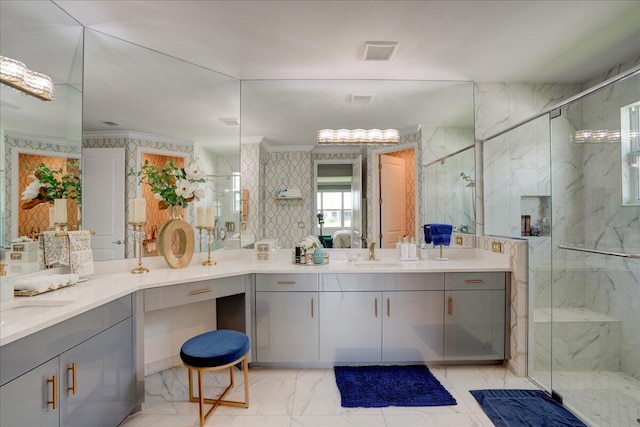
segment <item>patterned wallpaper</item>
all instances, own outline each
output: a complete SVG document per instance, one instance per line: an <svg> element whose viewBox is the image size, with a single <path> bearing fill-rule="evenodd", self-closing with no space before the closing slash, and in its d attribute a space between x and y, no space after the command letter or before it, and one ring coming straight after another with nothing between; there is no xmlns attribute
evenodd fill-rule
<svg viewBox="0 0 640 427"><path fill-rule="evenodd" d="M18 157L20 153L37 153L50 155L54 157L65 156L69 158L80 158L81 149L80 144L71 141L25 134L7 132L4 137L5 179L4 195L5 199L4 234L4 243L8 245L13 238L18 237L18 218L16 212L19 208L21 189L19 190L19 162Z"/></svg>

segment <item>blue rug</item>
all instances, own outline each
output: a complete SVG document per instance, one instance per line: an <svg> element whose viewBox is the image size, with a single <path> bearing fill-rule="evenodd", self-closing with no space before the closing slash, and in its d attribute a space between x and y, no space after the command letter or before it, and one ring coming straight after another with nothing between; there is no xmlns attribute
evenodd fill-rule
<svg viewBox="0 0 640 427"><path fill-rule="evenodd" d="M456 401L424 365L414 365L412 366L373 366L351 367L334 367L336 382L341 395L341 407L430 406L457 405Z"/></svg>
<svg viewBox="0 0 640 427"><path fill-rule="evenodd" d="M558 403L554 401L544 392L540 390L526 390L508 389L506 390L475 390L469 391L479 403L485 413L497 427L586 427L586 425Z"/></svg>

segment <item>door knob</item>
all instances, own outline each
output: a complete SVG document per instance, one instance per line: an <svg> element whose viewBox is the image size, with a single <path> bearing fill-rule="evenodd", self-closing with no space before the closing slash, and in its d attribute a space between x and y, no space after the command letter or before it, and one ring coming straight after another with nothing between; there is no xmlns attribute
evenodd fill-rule
<svg viewBox="0 0 640 427"><path fill-rule="evenodd" d="M122 240L118 240L116 241L110 243L112 243L120 245L124 243L123 242Z"/></svg>

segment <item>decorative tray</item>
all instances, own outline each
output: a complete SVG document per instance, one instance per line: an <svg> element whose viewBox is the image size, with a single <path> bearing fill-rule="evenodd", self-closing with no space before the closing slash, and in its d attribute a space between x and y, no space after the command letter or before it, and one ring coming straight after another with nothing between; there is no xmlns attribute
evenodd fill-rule
<svg viewBox="0 0 640 427"><path fill-rule="evenodd" d="M75 283L69 283L69 284L58 286L59 287L54 289L50 288L48 289L43 291L33 290L14 290L14 296L17 297L30 297L50 292L63 288L64 288L75 285Z"/></svg>

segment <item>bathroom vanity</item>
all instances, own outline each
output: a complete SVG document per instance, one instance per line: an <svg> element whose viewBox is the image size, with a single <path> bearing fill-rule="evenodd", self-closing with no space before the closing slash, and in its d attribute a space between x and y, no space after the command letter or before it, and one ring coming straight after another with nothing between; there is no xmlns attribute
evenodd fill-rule
<svg viewBox="0 0 640 427"><path fill-rule="evenodd" d="M253 262L248 251L224 251L215 267L204 267L196 258L189 268L174 270L158 261L146 275L133 275L129 272L135 260L112 261L105 265L96 264L96 273L87 282L27 299L35 305L21 317L19 310L12 311L0 328L0 390L1 398L0 424L61 425L95 425L96 419L105 420L106 425L115 425L143 402L145 369L144 340L152 312L172 324L184 319L167 319L176 307L190 308L207 301L216 301L214 327L243 329L252 339L251 363L256 366L275 367L314 367L344 364L501 362L508 358L506 341L507 307L510 271L508 257L487 255L447 261L394 262L362 265L339 259L322 266L303 266L291 264L288 252L275 262ZM2 302L2 313L7 314L12 303Z"/></svg>

